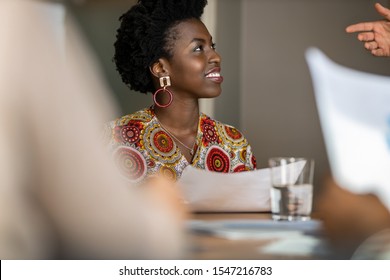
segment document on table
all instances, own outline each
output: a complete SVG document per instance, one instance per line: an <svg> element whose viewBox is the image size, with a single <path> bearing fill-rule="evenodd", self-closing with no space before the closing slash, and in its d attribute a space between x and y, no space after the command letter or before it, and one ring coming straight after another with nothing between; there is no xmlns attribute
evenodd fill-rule
<svg viewBox="0 0 390 280"><path fill-rule="evenodd" d="M270 211L270 189L271 185L270 178L270 173L268 168L251 171L235 173L220 173L197 169L191 166L187 166L184 171L179 181L184 197L191 210L198 212L253 212Z"/></svg>
<svg viewBox="0 0 390 280"><path fill-rule="evenodd" d="M221 173L208 171L195 168L191 166L187 166L183 172L179 182L185 199L192 211L201 212L261 212L270 211L270 205L271 173L269 168L259 169L250 171L235 173ZM296 168L296 176L298 177L305 163L305 161L292 163Z"/></svg>

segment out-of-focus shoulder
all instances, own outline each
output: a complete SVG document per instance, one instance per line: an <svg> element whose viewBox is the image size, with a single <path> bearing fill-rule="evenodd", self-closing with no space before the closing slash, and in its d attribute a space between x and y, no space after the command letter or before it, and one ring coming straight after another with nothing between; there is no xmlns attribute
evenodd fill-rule
<svg viewBox="0 0 390 280"><path fill-rule="evenodd" d="M111 127L127 125L129 122L133 121L144 122L146 123L151 121L154 115L150 108L146 108L133 113L122 116L110 122L109 123L110 128Z"/></svg>

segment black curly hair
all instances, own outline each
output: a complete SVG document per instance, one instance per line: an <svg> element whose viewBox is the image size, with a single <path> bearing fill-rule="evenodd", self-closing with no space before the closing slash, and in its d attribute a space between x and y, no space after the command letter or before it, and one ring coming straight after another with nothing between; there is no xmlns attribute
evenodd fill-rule
<svg viewBox="0 0 390 280"><path fill-rule="evenodd" d="M133 90L145 93L155 91L149 67L160 58L164 57L168 58L172 57L172 49L177 36L174 27L181 22L193 18L200 19L204 9L207 4L207 0L139 0L137 4L119 18L121 23L116 36L114 60L118 71L121 76L123 82Z"/></svg>

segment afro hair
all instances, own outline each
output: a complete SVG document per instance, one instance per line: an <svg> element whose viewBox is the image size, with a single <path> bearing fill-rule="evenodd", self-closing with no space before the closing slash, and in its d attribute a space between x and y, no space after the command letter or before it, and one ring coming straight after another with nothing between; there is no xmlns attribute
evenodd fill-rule
<svg viewBox="0 0 390 280"><path fill-rule="evenodd" d="M121 23L116 36L114 60L118 71L121 76L123 82L133 90L145 93L155 91L149 68L154 62L163 57L170 58L175 35L173 31L173 27L185 20L194 18L199 19L203 13L204 8L207 4L207 0L139 0L137 4L119 18Z"/></svg>

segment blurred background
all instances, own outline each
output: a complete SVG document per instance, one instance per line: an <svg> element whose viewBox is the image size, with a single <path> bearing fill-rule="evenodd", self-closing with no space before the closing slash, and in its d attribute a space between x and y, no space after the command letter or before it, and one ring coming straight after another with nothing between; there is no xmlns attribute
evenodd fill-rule
<svg viewBox="0 0 390 280"><path fill-rule="evenodd" d="M374 9L374 3L379 2L389 8L390 1L353 0L209 0L203 19L217 43L217 49L222 56L222 70L224 79L222 95L214 100L202 101L203 111L221 121L235 126L243 132L250 142L258 161L258 168L267 167L268 158L274 156L301 156L314 158L316 162L315 188L319 188L323 175L329 168L314 98L312 84L307 65L304 58L304 51L311 46L318 47L335 62L358 70L390 76L390 59L372 57L356 39L356 35L345 33L345 27L352 23L381 19ZM122 115L152 105L152 96L132 92L122 83L112 60L116 30L119 25L118 18L136 2L136 0L74 0L66 5L75 17L96 55Z"/></svg>

